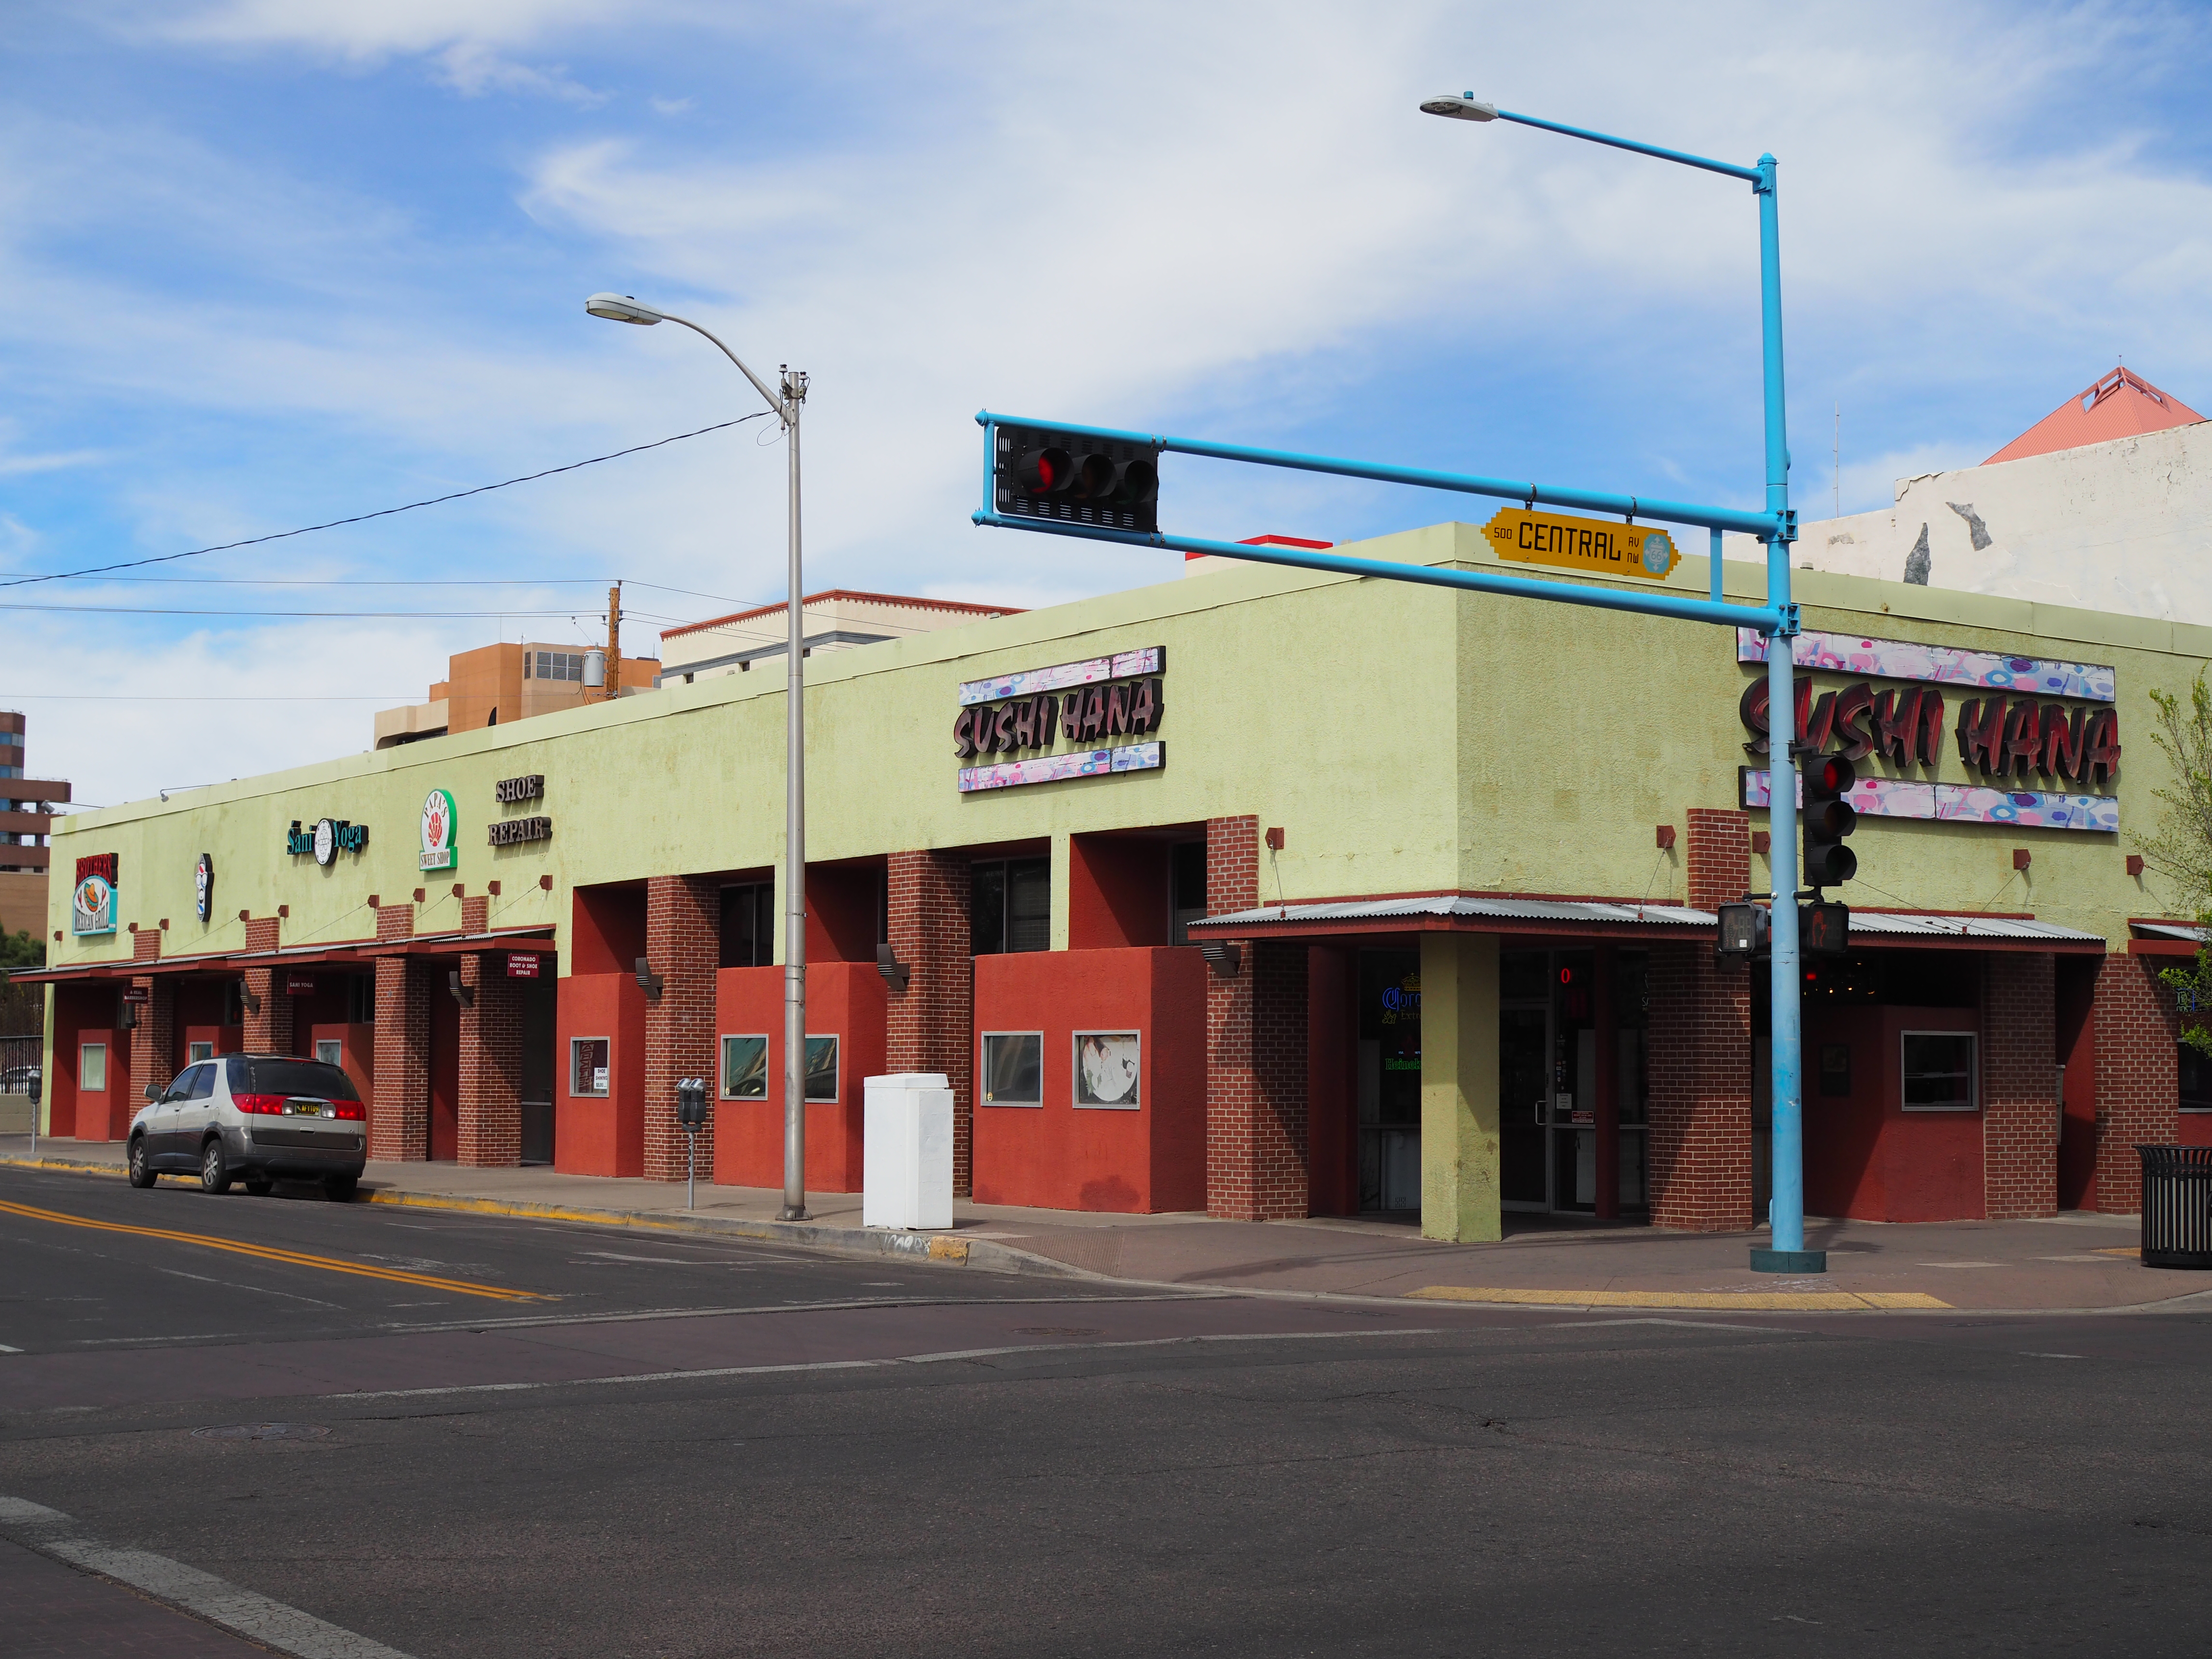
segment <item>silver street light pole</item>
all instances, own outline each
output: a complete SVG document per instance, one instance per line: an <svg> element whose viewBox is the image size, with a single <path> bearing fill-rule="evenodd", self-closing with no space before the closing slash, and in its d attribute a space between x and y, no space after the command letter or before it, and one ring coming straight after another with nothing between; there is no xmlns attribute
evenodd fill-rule
<svg viewBox="0 0 2212 1659"><path fill-rule="evenodd" d="M807 374L782 367L779 388L772 391L723 341L696 322L640 303L633 297L601 292L588 298L585 309L593 316L644 326L671 320L696 331L720 349L748 380L781 421L788 448L788 530L787 605L785 1045L785 1189L781 1219L805 1219L805 943L803 688L804 647L799 422L808 384Z"/></svg>

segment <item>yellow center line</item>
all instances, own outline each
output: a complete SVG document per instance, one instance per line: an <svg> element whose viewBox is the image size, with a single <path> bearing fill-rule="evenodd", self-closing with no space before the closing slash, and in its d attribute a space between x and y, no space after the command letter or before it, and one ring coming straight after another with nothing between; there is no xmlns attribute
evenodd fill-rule
<svg viewBox="0 0 2212 1659"><path fill-rule="evenodd" d="M557 1298L521 1290L442 1278L191 1233L97 1220L0 1200L0 1212L77 1227L194 1245L285 1265L303 1267L405 1285L505 1301L553 1300Z"/></svg>
<svg viewBox="0 0 2212 1659"><path fill-rule="evenodd" d="M1862 1291L1692 1292L1468 1287L1435 1285L1405 1292L1409 1297L1476 1303L1582 1308L1613 1307L1755 1310L1812 1310L1882 1309L1944 1309L1951 1305L1924 1293Z"/></svg>

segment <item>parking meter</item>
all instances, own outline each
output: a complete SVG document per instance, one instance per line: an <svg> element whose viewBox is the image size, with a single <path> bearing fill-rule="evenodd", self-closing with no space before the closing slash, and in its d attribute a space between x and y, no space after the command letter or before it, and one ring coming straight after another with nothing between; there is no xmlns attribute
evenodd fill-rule
<svg viewBox="0 0 2212 1659"><path fill-rule="evenodd" d="M697 1132L706 1121L707 1104L705 1079L695 1077L678 1079L677 1084L678 1122L687 1135L687 1209L694 1207L696 1170L696 1146Z"/></svg>

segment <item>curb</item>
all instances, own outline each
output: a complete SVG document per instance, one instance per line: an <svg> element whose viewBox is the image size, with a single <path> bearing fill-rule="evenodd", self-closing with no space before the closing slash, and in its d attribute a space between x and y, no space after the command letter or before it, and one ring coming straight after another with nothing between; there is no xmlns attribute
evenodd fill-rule
<svg viewBox="0 0 2212 1659"><path fill-rule="evenodd" d="M400 1190L363 1183L356 1201L469 1213L659 1231L700 1232L776 1243L863 1259L902 1258L1000 1273L1079 1279L1107 1280L1105 1276L991 1241L961 1239L957 1234L908 1232L769 1219L756 1220L487 1199ZM79 1159L0 1158L0 1167L122 1176L128 1172L121 1164Z"/></svg>

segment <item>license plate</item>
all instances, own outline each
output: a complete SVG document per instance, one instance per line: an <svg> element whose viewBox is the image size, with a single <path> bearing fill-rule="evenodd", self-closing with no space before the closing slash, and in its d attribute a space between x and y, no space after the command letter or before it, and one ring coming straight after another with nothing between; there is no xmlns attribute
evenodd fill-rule
<svg viewBox="0 0 2212 1659"><path fill-rule="evenodd" d="M293 1115L322 1116L327 1109L321 1103L314 1102L295 1101L288 1103L287 1112Z"/></svg>

